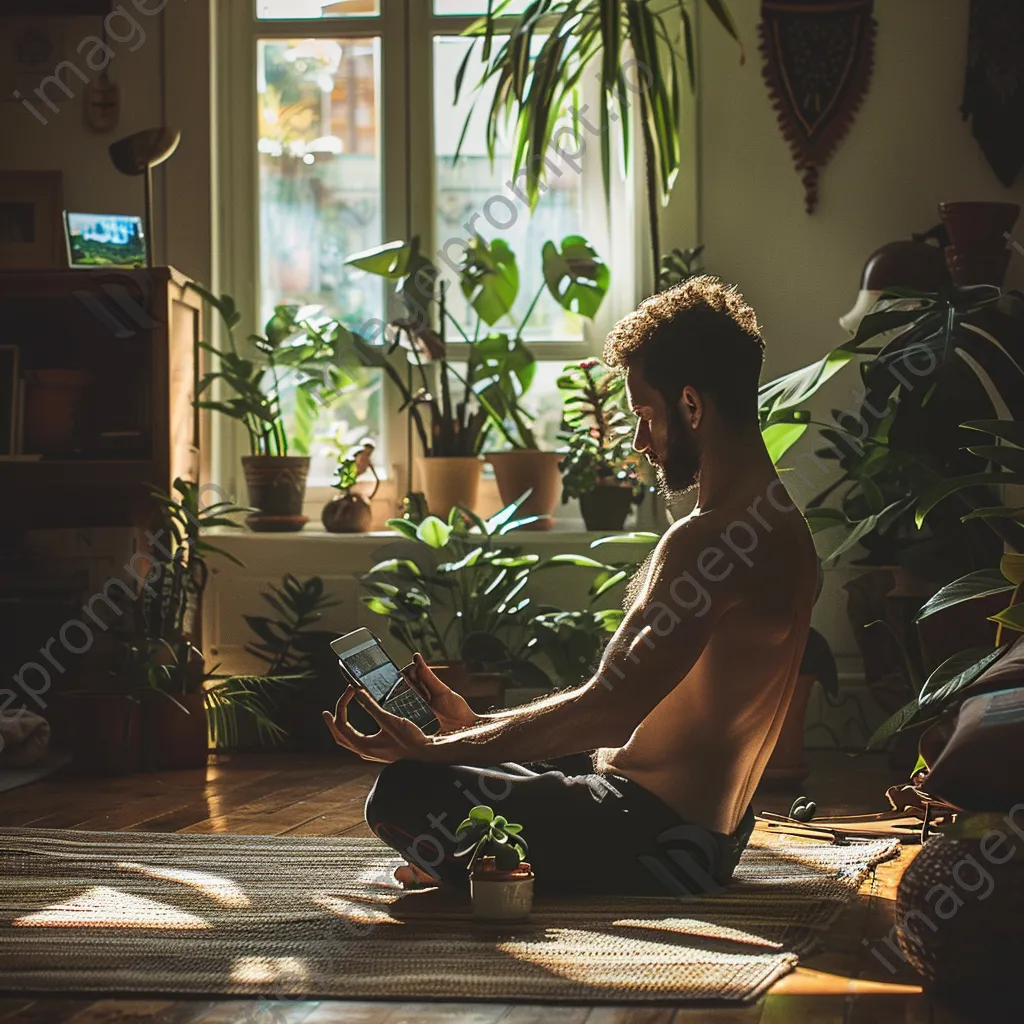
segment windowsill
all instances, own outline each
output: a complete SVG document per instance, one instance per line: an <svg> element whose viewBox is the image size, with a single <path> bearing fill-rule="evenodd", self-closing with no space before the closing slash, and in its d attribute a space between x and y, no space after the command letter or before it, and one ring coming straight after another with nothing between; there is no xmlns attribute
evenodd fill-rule
<svg viewBox="0 0 1024 1024"><path fill-rule="evenodd" d="M317 541L327 541L331 543L373 544L402 539L399 534L389 530L358 533L332 533L324 529L322 525L310 522L302 530L289 533L259 532L246 529L238 530L225 527L217 527L204 531L204 535L218 538L251 539L260 543L276 541L290 544ZM555 527L548 531L532 530L522 530L504 535L503 539L520 544L537 545L592 541L602 537L624 535L631 531L586 531L581 521L567 520L563 522L556 521Z"/></svg>

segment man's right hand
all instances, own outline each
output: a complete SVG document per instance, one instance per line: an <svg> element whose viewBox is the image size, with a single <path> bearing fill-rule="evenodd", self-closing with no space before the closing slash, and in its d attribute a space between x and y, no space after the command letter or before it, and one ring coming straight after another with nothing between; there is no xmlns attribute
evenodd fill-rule
<svg viewBox="0 0 1024 1024"><path fill-rule="evenodd" d="M470 707L463 697L444 684L427 665L418 652L414 657L413 663L402 670L407 680L427 701L439 723L442 732L452 732L477 724L481 719Z"/></svg>

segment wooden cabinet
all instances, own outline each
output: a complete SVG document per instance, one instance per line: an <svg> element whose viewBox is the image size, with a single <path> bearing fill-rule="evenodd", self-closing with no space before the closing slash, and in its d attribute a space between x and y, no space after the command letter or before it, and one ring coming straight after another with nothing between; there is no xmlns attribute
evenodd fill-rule
<svg viewBox="0 0 1024 1024"><path fill-rule="evenodd" d="M201 364L202 304L185 277L171 267L144 270L17 271L0 273L0 345L17 345L20 375L24 381L22 457L0 458L0 514L6 527L23 528L147 526L150 518L149 484L170 491L174 478L199 479L200 417L192 404Z"/></svg>

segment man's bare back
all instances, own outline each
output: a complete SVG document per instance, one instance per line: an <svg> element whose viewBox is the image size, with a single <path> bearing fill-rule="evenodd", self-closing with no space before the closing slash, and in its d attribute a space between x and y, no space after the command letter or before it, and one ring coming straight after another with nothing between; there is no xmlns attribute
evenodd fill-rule
<svg viewBox="0 0 1024 1024"><path fill-rule="evenodd" d="M747 807L776 740L791 699L807 635L817 579L817 560L803 516L792 507L780 484L768 482L774 491L707 513L696 512L673 526L663 541L662 564L653 563L635 603L640 616L655 621L649 607L657 602L667 574L691 574L675 591L686 603L700 602L689 614L709 614L714 601L727 604L695 665L636 728L624 746L598 751L597 770L627 777L657 795L684 818L719 833L732 833ZM651 642L671 642L671 635Z"/></svg>

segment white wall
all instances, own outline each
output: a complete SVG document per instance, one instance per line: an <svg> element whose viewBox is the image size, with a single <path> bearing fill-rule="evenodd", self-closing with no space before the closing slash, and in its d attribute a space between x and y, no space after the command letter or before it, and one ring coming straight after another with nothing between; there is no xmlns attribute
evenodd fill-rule
<svg viewBox="0 0 1024 1024"><path fill-rule="evenodd" d="M95 133L84 121L84 83L72 71L66 78L74 96L68 98L52 84L45 91L59 108L54 112L34 94L44 76L51 75L58 61L67 59L93 78L86 61L94 45L86 40L101 34L101 17L0 18L0 115L0 170L62 170L65 208L86 212L143 214L143 178L122 176L113 166L107 149L112 142L136 131L168 123L183 129L179 151L155 173L155 259L158 264L169 262L193 277L210 280L210 168L209 93L210 61L209 0L169 0L160 13L145 15L146 10L161 11L159 0L119 4L132 19L114 16L107 42L114 54L108 65L109 79L121 87L120 123L109 133ZM58 52L37 72L14 76L12 41L25 24L40 26L59 40ZM43 124L11 94L16 87L49 123Z"/></svg>
<svg viewBox="0 0 1024 1024"><path fill-rule="evenodd" d="M939 200L1000 200L1024 204L1024 172L1011 190L999 183L959 113L966 53L968 0L879 0L874 4L877 29L874 69L868 92L850 130L821 175L818 207L812 215L804 212L803 187L778 126L763 77L757 30L760 5L750 0L735 0L729 5L738 23L747 58L741 68L736 45L704 11L700 39L699 155L700 226L708 270L737 283L760 316L767 343L767 374L776 375L815 359L847 337L835 320L852 306L865 260L879 245L937 224ZM1024 288L1024 256L1013 260L1007 286ZM1018 221L1018 234L1024 239L1024 221Z"/></svg>
<svg viewBox="0 0 1024 1024"><path fill-rule="evenodd" d="M112 141L138 130L161 124L160 54L161 36L159 16L139 17L137 23L141 28L129 44L109 41L115 56L109 63L110 80L120 85L122 110L119 126L108 134L96 134L84 122L84 83L72 73L67 80L74 94L70 99L51 85L45 92L59 106L55 113L33 94L44 75L32 73L12 79L11 43L15 26L33 22L60 39L60 60L70 60L86 74L91 74L85 61L92 44L78 52L79 44L102 31L100 16L33 19L0 19L0 75L7 87L0 96L0 169L63 171L65 207L82 212L143 214L143 179L123 176L112 166L107 149ZM10 93L15 84L49 122L43 125ZM130 38L129 26L118 29L114 21L115 30L124 38ZM53 60L45 74L52 74L57 61Z"/></svg>

